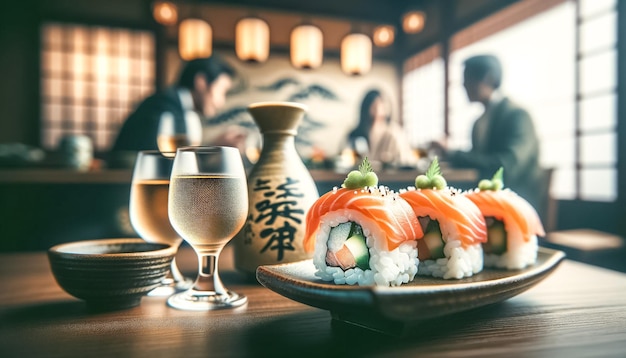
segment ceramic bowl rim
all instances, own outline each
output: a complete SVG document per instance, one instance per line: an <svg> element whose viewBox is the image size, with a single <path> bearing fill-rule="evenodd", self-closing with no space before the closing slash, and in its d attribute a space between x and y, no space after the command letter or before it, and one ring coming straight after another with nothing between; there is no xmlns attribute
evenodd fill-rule
<svg viewBox="0 0 626 358"><path fill-rule="evenodd" d="M52 247L48 251L49 254L54 256L77 259L96 259L100 260L107 259L131 259L144 258L148 257L153 258L176 255L177 247L171 244L165 243L151 243L139 238L113 238L111 239L103 239L85 240L69 242L58 244ZM70 250L73 248L92 246L97 246L101 247L109 245L118 245L120 244L139 244L149 246L154 245L155 249L145 251L129 252L99 253L81 253Z"/></svg>

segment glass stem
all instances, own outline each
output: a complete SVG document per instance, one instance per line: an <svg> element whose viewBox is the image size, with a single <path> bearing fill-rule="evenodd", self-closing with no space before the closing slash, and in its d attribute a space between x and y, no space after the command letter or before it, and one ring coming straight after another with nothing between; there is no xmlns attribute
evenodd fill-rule
<svg viewBox="0 0 626 358"><path fill-rule="evenodd" d="M194 289L200 291L213 291L217 295L226 295L227 291L222 283L218 273L218 259L219 253L214 254L199 254L199 271L197 279L194 286Z"/></svg>
<svg viewBox="0 0 626 358"><path fill-rule="evenodd" d="M182 282L184 281L184 277L178 268L177 264L176 263L176 259L174 258L171 263L170 273L172 277L175 282Z"/></svg>

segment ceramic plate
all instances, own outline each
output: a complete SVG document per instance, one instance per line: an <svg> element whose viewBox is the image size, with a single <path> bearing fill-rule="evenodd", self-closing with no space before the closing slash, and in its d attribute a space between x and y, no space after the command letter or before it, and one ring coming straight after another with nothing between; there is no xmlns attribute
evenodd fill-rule
<svg viewBox="0 0 626 358"><path fill-rule="evenodd" d="M288 264L260 266L257 270L257 279L264 286L286 297L305 304L330 311L334 319L362 326L371 329L384 331L417 321L462 311L506 300L532 287L551 273L565 257L564 252L539 247L537 264L523 270L510 271L493 269L486 269L472 277L459 280L445 280L421 276L417 276L411 283L396 287L383 287L375 286L367 287L340 285L323 281L314 275L315 269L311 259Z"/></svg>

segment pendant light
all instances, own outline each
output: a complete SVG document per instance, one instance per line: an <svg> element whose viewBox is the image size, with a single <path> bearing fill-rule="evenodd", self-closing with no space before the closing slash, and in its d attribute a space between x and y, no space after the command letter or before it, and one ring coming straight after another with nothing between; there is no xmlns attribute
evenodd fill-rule
<svg viewBox="0 0 626 358"><path fill-rule="evenodd" d="M178 19L178 9L176 5L171 2L167 1L156 1L153 6L153 16L156 22L163 25L173 25L177 23Z"/></svg>
<svg viewBox="0 0 626 358"><path fill-rule="evenodd" d="M376 46L381 47L386 47L390 45L394 42L395 30L394 26L388 25L382 25L375 28L373 34L373 41Z"/></svg>
<svg viewBox="0 0 626 358"><path fill-rule="evenodd" d="M292 30L290 38L290 56L292 65L297 68L304 69L313 69L321 66L323 59L323 33L319 27L309 24L302 24Z"/></svg>
<svg viewBox="0 0 626 358"><path fill-rule="evenodd" d="M256 17L248 17L238 21L236 27L235 49L238 58L243 61L254 62L265 62L269 56L270 42L269 25L263 20Z"/></svg>
<svg viewBox="0 0 626 358"><path fill-rule="evenodd" d="M367 35L360 33L350 33L341 41L341 67L344 73L351 75L362 75L366 73L371 69L372 59L372 43L370 39Z"/></svg>
<svg viewBox="0 0 626 358"><path fill-rule="evenodd" d="M414 34L418 33L422 31L425 25L426 17L425 13L421 11L410 11L405 13L402 19L402 26L405 33Z"/></svg>
<svg viewBox="0 0 626 358"><path fill-rule="evenodd" d="M206 21L199 19L186 19L181 22L179 28L179 53L182 59L187 61L199 58L210 57L212 53L212 28Z"/></svg>

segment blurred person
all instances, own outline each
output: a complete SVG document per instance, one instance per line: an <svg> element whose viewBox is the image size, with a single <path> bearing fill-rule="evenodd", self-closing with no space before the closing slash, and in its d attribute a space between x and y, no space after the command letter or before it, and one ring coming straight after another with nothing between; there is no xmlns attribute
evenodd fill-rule
<svg viewBox="0 0 626 358"><path fill-rule="evenodd" d="M155 150L160 149L157 141L159 134L159 127L163 120L171 122L170 126L184 127L185 135L193 136L192 144L197 145L201 144L202 138L202 118L214 117L225 104L227 92L231 89L235 72L231 66L215 55L211 57L195 59L186 63L180 75L176 85L156 93L145 99L125 121L112 148L112 152L136 152L142 150ZM240 147L245 139L240 132L235 134L230 130L216 140L216 145L224 145Z"/></svg>
<svg viewBox="0 0 626 358"><path fill-rule="evenodd" d="M387 102L381 91L374 89L368 91L361 102L359 120L357 127L352 130L348 136L348 141L350 146L356 153L360 157L367 156L372 163L379 162L384 165L388 165L400 167L405 166L415 166L416 159L403 132L402 126L395 121L391 121L390 110Z"/></svg>
<svg viewBox="0 0 626 358"><path fill-rule="evenodd" d="M472 149L468 151L449 150L443 142L432 142L432 149L453 167L474 168L478 170L480 178L491 178L501 165L504 169L504 184L529 201L535 208L539 207L546 189L542 187L542 171L539 164L539 141L531 118L528 112L503 95L499 89L502 81L502 68L499 59L492 55L477 55L464 60L464 85L469 101L482 103L485 111L474 123L471 136Z"/></svg>

